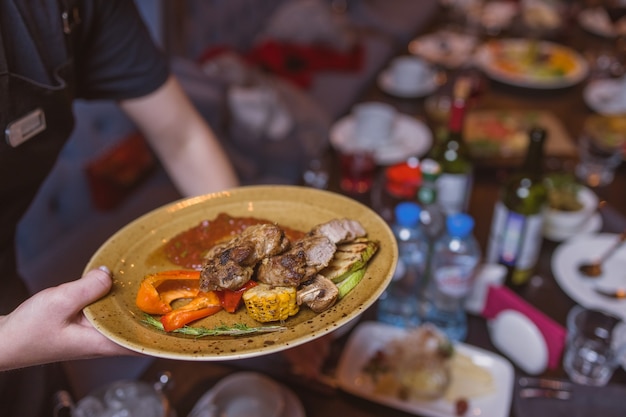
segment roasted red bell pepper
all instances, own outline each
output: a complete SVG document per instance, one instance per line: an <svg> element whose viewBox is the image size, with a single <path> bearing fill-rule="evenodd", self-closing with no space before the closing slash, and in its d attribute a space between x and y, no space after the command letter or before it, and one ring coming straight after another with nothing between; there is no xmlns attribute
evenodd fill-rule
<svg viewBox="0 0 626 417"><path fill-rule="evenodd" d="M165 314L172 311L171 303L176 299L185 298L192 298L197 296L199 292L199 284L200 272L191 270L171 270L148 275L141 282L136 298L136 305L143 311L149 314Z"/></svg>
<svg viewBox="0 0 626 417"><path fill-rule="evenodd" d="M234 313L238 308L240 306L243 294L245 291L257 285L256 281L249 280L240 288L236 290L223 290L217 291L221 304L225 311L230 313Z"/></svg>
<svg viewBox="0 0 626 417"><path fill-rule="evenodd" d="M223 309L230 313L234 313L239 307L244 291L258 284L254 281L250 280L238 290L226 290L203 292L199 290L199 284L200 272L192 270L171 270L148 275L142 281L136 297L136 305L143 311L149 314L162 315L161 321L166 331L171 331L191 322L211 315ZM191 298L190 302L174 310L171 306L171 302L182 298Z"/></svg>
<svg viewBox="0 0 626 417"><path fill-rule="evenodd" d="M169 332L181 327L189 323L219 312L222 308L220 298L214 290L207 292L199 292L196 297L192 299L189 303L173 310L162 316L160 320L163 325L165 331Z"/></svg>

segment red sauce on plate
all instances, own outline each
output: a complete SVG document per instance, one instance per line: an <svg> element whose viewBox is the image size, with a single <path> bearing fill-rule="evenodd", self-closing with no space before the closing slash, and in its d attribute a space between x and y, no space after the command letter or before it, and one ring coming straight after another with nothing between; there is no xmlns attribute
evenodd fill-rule
<svg viewBox="0 0 626 417"><path fill-rule="evenodd" d="M179 266L194 269L201 269L204 262L204 257L208 250L216 244L231 239L239 234L248 227L253 225L267 223L275 223L270 220L252 217L233 217L225 213L220 213L214 220L204 220L198 225L180 233L168 241L164 248L165 254L169 261ZM282 227L287 237L292 241L296 240L304 235L304 232Z"/></svg>

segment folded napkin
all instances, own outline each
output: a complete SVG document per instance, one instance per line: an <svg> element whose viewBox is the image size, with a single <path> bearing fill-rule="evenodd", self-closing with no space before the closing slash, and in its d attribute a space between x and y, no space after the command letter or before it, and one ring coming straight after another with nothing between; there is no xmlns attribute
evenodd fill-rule
<svg viewBox="0 0 626 417"><path fill-rule="evenodd" d="M562 326L550 318L522 299L509 288L502 286L501 287L491 286L488 291L486 303L481 315L487 319L494 319L502 310L515 310L523 314L535 324L543 336L546 342L548 350L548 369L555 369L559 366L566 339L566 329Z"/></svg>

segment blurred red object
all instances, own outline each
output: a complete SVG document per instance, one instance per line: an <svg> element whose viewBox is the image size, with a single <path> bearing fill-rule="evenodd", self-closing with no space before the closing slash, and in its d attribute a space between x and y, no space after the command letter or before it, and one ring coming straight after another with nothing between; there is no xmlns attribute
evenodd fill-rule
<svg viewBox="0 0 626 417"><path fill-rule="evenodd" d="M125 138L117 145L87 165L85 169L93 203L99 210L111 210L117 207L147 176L155 166L155 158L143 136L138 133L133 133Z"/></svg>

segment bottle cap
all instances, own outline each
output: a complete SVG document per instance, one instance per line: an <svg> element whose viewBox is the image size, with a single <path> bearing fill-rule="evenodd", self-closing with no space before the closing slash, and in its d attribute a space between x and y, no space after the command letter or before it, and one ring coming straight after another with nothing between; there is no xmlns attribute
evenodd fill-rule
<svg viewBox="0 0 626 417"><path fill-rule="evenodd" d="M405 198L410 198L414 196L421 182L422 177L419 162L416 158L411 158L406 161L388 167L385 172L386 182L385 187L388 192L396 197Z"/></svg>
<svg viewBox="0 0 626 417"><path fill-rule="evenodd" d="M412 202L402 202L395 206L395 213L396 223L397 223L403 226L412 227L416 226L420 220L421 207L417 204Z"/></svg>
<svg viewBox="0 0 626 417"><path fill-rule="evenodd" d="M462 238L466 237L473 231L474 225L474 219L469 215L465 213L458 213L447 216L446 223L447 230L449 235Z"/></svg>

